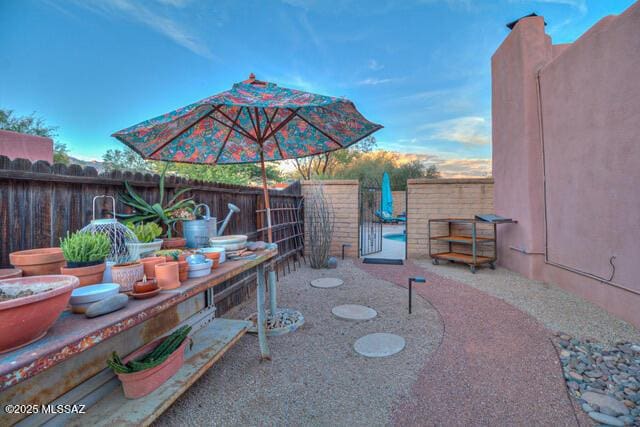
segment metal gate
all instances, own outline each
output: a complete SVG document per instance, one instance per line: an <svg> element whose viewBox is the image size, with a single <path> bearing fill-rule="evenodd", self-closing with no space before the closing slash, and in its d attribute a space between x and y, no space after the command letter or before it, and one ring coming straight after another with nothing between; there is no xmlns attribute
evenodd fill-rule
<svg viewBox="0 0 640 427"><path fill-rule="evenodd" d="M380 210L381 203L381 192L380 185L375 182L361 183L360 190L359 234L359 246L360 256L365 256L382 251L382 222L375 213Z"/></svg>

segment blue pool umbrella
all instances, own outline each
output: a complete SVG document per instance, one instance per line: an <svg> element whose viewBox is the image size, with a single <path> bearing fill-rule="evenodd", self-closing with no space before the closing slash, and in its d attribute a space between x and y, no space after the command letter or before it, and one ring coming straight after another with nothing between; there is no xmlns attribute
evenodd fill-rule
<svg viewBox="0 0 640 427"><path fill-rule="evenodd" d="M381 212L384 212L389 214L393 214L393 201L390 180L388 173L384 172L382 180L381 208Z"/></svg>

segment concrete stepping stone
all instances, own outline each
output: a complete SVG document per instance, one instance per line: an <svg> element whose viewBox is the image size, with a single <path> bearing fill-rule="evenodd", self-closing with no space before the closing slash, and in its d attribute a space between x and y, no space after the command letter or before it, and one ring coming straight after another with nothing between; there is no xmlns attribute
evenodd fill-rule
<svg viewBox="0 0 640 427"><path fill-rule="evenodd" d="M332 313L337 317L345 320L362 321L369 320L375 318L377 314L376 310L366 306L351 304L346 304L337 306L332 309Z"/></svg>
<svg viewBox="0 0 640 427"><path fill-rule="evenodd" d="M374 333L362 337L357 340L354 345L355 352L367 357L386 357L397 353L404 349L405 345L405 341L404 338L398 335L387 333Z"/></svg>
<svg viewBox="0 0 640 427"><path fill-rule="evenodd" d="M337 278L320 278L311 281L311 285L312 287L321 288L332 288L340 286L345 282L341 279Z"/></svg>

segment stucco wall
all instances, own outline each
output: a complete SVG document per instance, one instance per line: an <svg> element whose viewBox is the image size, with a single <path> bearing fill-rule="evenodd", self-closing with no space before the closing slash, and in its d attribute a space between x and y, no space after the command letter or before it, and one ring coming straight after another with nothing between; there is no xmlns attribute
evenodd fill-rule
<svg viewBox="0 0 640 427"><path fill-rule="evenodd" d="M43 137L25 134L4 130L0 130L0 154L9 157L10 159L23 158L34 162L39 160L43 160L53 164L53 143L52 139Z"/></svg>
<svg viewBox="0 0 640 427"><path fill-rule="evenodd" d="M359 195L359 185L357 180L329 180L325 181L302 181L302 192L303 196L308 196L312 189L318 186L322 186L326 198L333 208L334 216L335 219L331 253L336 256L341 255L342 244L351 244L351 247L345 250L345 254L350 257L357 257L358 251L358 221L359 209L358 205ZM305 250L308 251L309 247L307 236L305 236Z"/></svg>
<svg viewBox="0 0 640 427"><path fill-rule="evenodd" d="M635 265L640 257L640 190L640 144L638 139L640 118L640 86L637 79L640 62L640 3L636 3L620 16L604 18L573 44L554 46L544 31L543 17L527 18L518 23L492 58L493 88L493 169L496 213L516 218L519 224L500 226L500 263L529 277L555 283L592 301L640 327L640 286ZM615 273L610 283L593 278L609 279L613 272L609 260L615 255Z"/></svg>
<svg viewBox="0 0 640 427"><path fill-rule="evenodd" d="M408 180L407 191L408 215L407 226L407 257L412 258L428 258L428 244L429 240L428 227L428 220L438 218L473 218L477 213L494 213L493 198L493 179L488 178L480 179L414 179ZM447 234L442 230L435 228L433 229L441 234Z"/></svg>

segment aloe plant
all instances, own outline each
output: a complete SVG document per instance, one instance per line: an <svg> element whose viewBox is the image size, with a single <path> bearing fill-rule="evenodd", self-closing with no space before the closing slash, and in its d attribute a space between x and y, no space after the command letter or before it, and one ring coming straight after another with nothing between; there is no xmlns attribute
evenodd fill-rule
<svg viewBox="0 0 640 427"><path fill-rule="evenodd" d="M65 260L74 263L101 262L105 260L110 253L111 249L111 242L108 236L104 233L90 233L76 232L70 235L67 231L67 237L60 240L60 244Z"/></svg>
<svg viewBox="0 0 640 427"><path fill-rule="evenodd" d="M119 214L127 223L152 222L165 225L167 230L166 237L172 238L173 225L180 219L174 217L172 213L177 210L182 209L193 211L195 203L191 197L179 200L177 199L192 188L186 188L179 190L165 205L165 177L169 165L167 163L161 172L159 186L159 200L155 203L151 204L145 201L133 188L129 183L125 181L125 185L126 193L120 194L120 198L124 204L136 210L133 214Z"/></svg>
<svg viewBox="0 0 640 427"><path fill-rule="evenodd" d="M134 224L130 222L126 226L133 231L140 243L149 243L154 241L158 237L162 234L162 228L157 224L153 222Z"/></svg>

